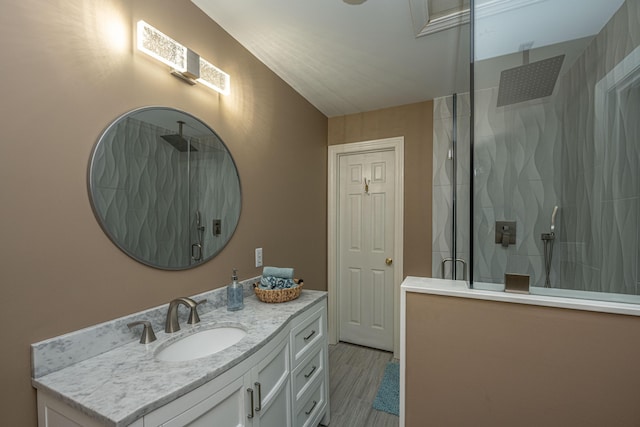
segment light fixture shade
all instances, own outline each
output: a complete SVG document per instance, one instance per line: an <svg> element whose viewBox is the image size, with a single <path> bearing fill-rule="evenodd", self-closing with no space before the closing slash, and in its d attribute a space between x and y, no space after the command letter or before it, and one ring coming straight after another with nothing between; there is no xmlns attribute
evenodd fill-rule
<svg viewBox="0 0 640 427"><path fill-rule="evenodd" d="M227 96L230 92L230 76L226 73L204 59L200 56L200 77L196 80L200 83Z"/></svg>
<svg viewBox="0 0 640 427"><path fill-rule="evenodd" d="M226 95L230 94L230 76L186 47L177 42L144 21L140 20L137 24L137 49L171 67L173 75L192 85L197 81L218 92Z"/></svg>
<svg viewBox="0 0 640 427"><path fill-rule="evenodd" d="M142 20L137 23L137 46L139 50L145 53L180 72L184 72L187 68L187 48L164 34Z"/></svg>

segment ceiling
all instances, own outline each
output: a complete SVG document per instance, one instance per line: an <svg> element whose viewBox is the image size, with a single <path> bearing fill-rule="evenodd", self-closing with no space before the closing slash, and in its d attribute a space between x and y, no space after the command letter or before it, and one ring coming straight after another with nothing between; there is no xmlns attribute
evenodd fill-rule
<svg viewBox="0 0 640 427"><path fill-rule="evenodd" d="M368 0L361 4L348 4L341 0L245 0L241 1L191 0L259 59L323 113L329 117L418 102L453 93L456 87L468 87L468 32L455 28L416 39L409 0ZM465 69L457 72L459 62Z"/></svg>
<svg viewBox="0 0 640 427"><path fill-rule="evenodd" d="M254 55L328 117L338 116L428 100L458 92L469 91L469 28L465 0L252 0L232 1L210 0L191 0ZM522 58L514 53L529 47L533 49L550 46L557 51L559 42L571 43L570 53L576 58L593 35L597 33L625 0L476 0L478 11L476 50L477 59L488 63L490 58L512 56L515 66ZM483 69L492 75L499 76L499 72L484 64ZM574 62L568 57L564 67Z"/></svg>

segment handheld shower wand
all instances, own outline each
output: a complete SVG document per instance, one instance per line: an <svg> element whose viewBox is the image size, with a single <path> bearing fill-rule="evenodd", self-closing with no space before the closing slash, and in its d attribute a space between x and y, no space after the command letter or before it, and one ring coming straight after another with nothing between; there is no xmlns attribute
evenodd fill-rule
<svg viewBox="0 0 640 427"><path fill-rule="evenodd" d="M543 242L544 252L545 271L546 275L545 280L545 287L549 288L551 287L550 280L550 274L551 264L553 252L553 243L555 239L555 223L556 217L558 210L558 206L555 206L552 212L551 220L550 233L542 233L541 238Z"/></svg>
<svg viewBox="0 0 640 427"><path fill-rule="evenodd" d="M196 210L195 214L196 214L197 243L192 244L191 251L192 249L192 259L195 261L201 261L203 256L203 235L205 228L202 224L201 218L201 214L199 210Z"/></svg>
<svg viewBox="0 0 640 427"><path fill-rule="evenodd" d="M553 210L552 213L551 220L550 233L555 235L555 220L558 210L558 206L556 205Z"/></svg>

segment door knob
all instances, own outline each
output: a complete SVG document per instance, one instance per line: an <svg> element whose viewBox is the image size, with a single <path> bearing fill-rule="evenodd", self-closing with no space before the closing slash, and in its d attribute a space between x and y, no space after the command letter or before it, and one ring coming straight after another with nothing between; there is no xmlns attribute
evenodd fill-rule
<svg viewBox="0 0 640 427"><path fill-rule="evenodd" d="M385 261L386 265L392 265L393 261L393 259L391 258L386 258Z"/></svg>

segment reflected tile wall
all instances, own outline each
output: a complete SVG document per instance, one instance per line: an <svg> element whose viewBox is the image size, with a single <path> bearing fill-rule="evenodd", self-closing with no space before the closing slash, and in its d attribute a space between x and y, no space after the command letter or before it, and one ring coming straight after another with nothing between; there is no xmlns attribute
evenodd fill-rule
<svg viewBox="0 0 640 427"><path fill-rule="evenodd" d="M203 245L205 254L210 255L219 252L235 230L241 209L241 201L239 183L236 170L231 156L216 136L201 137L193 143L199 150L191 154L191 176L192 182L191 201L192 221L192 242L198 241L195 219L196 210L201 212L202 223L205 228L203 234ZM219 219L221 223L221 235L213 235L213 219Z"/></svg>
<svg viewBox="0 0 640 427"><path fill-rule="evenodd" d="M100 144L95 155L104 158L104 169L99 172L96 187L99 191L94 201L96 208L107 223L117 241L122 242L124 249L141 255L152 263L167 265L184 265L190 255L188 227L177 229L166 224L184 223L187 216L187 170L181 167L187 153L181 153L162 139L160 135L173 134L171 131L129 118L117 124L115 131L108 134L112 139L111 144ZM165 195L177 195L172 198Z"/></svg>
<svg viewBox="0 0 640 427"><path fill-rule="evenodd" d="M111 144L101 144L95 156L106 158L105 162L96 162L104 168L97 173L95 205L119 242L124 242L125 249L136 254L142 254L144 259L154 264L187 266L192 262L191 245L202 241L206 256L217 253L235 230L241 206L240 190L233 159L216 136L191 139L191 144L198 150L190 153L179 151L160 137L176 132L130 118L117 125L116 130L108 135L112 138ZM212 232L214 219L221 219L221 235L215 236ZM200 237L196 224L196 211L200 211L204 231Z"/></svg>

